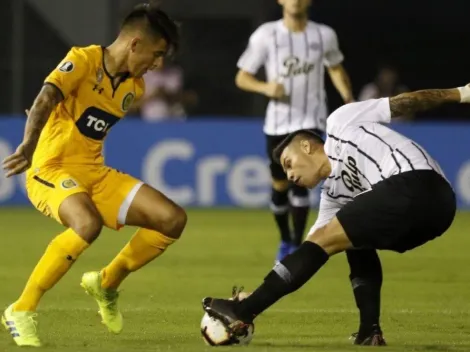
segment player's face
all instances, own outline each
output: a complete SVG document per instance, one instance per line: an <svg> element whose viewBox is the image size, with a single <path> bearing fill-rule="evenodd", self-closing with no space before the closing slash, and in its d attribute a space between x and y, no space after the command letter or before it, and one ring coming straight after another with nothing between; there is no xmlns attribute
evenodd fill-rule
<svg viewBox="0 0 470 352"><path fill-rule="evenodd" d="M309 141L305 140L299 141L294 141L285 148L280 158L283 168L287 175L288 179L296 184L296 185L308 188L314 188L322 180L323 166L323 159L315 154L317 154Z"/></svg>
<svg viewBox="0 0 470 352"><path fill-rule="evenodd" d="M142 38L134 38L132 41L130 53L128 59L128 65L129 71L133 77L141 77L149 70L153 70L162 68L164 59L168 49L167 41L162 38L155 39L145 36Z"/></svg>
<svg viewBox="0 0 470 352"><path fill-rule="evenodd" d="M286 13L292 16L302 16L306 14L309 6L311 5L311 0L278 0L279 3L283 8Z"/></svg>

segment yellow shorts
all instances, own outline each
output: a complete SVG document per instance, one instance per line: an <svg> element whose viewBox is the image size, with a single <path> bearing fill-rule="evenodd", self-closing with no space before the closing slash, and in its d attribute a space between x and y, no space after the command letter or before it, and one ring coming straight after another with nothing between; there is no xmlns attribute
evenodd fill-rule
<svg viewBox="0 0 470 352"><path fill-rule="evenodd" d="M125 223L127 213L136 194L143 182L129 175L105 166L60 166L50 167L27 171L26 180L26 188L30 201L42 213L62 223L59 214L59 207L64 200L71 195L84 192L89 195L100 213L106 226L113 229L120 229Z"/></svg>

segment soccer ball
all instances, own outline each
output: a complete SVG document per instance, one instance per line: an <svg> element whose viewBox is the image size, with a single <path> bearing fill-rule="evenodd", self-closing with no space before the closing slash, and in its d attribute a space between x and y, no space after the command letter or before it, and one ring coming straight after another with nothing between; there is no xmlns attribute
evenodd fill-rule
<svg viewBox="0 0 470 352"><path fill-rule="evenodd" d="M205 313L202 319L201 324L201 333L204 341L207 345L214 346L242 345L246 345L250 343L253 337L254 329L254 324L251 324L247 327L246 334L242 336L231 336L226 327L219 319L212 317L207 313Z"/></svg>

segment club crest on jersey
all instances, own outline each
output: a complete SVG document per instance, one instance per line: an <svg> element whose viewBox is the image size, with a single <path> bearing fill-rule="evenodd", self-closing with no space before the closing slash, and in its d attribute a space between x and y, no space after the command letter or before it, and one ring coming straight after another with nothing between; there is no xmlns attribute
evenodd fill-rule
<svg viewBox="0 0 470 352"><path fill-rule="evenodd" d="M65 189L70 189L76 187L77 187L77 183L73 180L71 179L67 179L63 181L62 180L61 187Z"/></svg>
<svg viewBox="0 0 470 352"><path fill-rule="evenodd" d="M135 95L132 93L127 93L124 98L122 102L122 110L125 112L127 112L131 106L134 101Z"/></svg>
<svg viewBox="0 0 470 352"><path fill-rule="evenodd" d="M59 66L59 71L66 73L72 72L74 68L74 64L70 61L67 61L63 63Z"/></svg>
<svg viewBox="0 0 470 352"><path fill-rule="evenodd" d="M335 152L338 157L341 153L341 147L340 143L337 143L335 147Z"/></svg>
<svg viewBox="0 0 470 352"><path fill-rule="evenodd" d="M291 77L292 77L304 74L307 75L314 69L315 65L312 63L306 62L302 62L299 58L294 56L290 56L284 60L283 65L286 69L286 71L282 76L286 78Z"/></svg>

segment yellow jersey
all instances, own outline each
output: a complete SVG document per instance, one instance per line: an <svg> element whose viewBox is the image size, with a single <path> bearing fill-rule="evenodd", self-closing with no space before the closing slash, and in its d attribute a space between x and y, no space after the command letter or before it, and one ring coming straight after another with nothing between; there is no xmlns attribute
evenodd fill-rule
<svg viewBox="0 0 470 352"><path fill-rule="evenodd" d="M112 78L104 64L104 48L96 45L85 47L73 47L55 70L50 73L43 83L53 85L59 89L63 96L63 100L57 105L51 114L41 134L32 162L32 169L52 165L104 165L102 150L104 140L112 126L122 119L134 101L142 96L144 92L144 82L142 78L135 78L123 75L120 82L117 86L113 86Z"/></svg>

